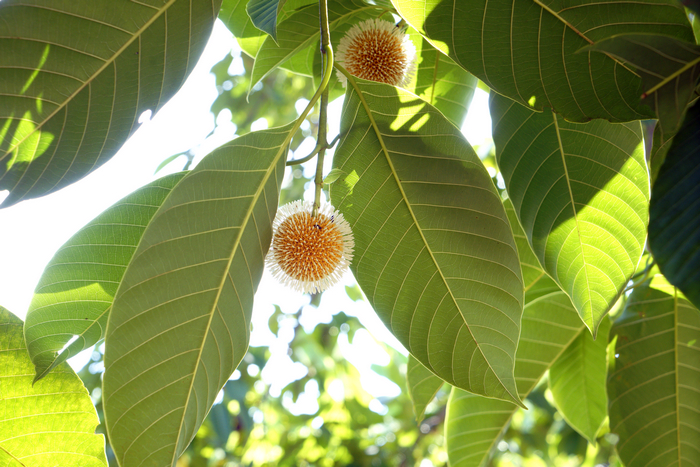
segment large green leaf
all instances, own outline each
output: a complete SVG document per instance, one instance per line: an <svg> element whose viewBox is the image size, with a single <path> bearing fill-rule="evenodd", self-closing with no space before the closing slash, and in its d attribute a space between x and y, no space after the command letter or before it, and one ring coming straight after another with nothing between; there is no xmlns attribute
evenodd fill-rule
<svg viewBox="0 0 700 467"><path fill-rule="evenodd" d="M648 215L649 187L640 123L614 124L601 120L583 124L570 123L550 111L537 113L492 92L490 105L493 121L493 132L499 167L502 172L508 193L535 253L544 268L571 298L583 321L594 335L601 320L617 300L637 266L645 244Z"/></svg>
<svg viewBox="0 0 700 467"><path fill-rule="evenodd" d="M252 71L251 88L276 68L293 58L294 62L289 68L293 71L314 77L314 57L320 54L318 45L320 36L319 23L319 13L317 5L311 5L297 11L278 25L278 35L277 42L268 37L263 43L257 53L255 63ZM349 22L376 16L382 11L375 5L365 3L360 0L329 0L328 5L328 15L330 31L336 44L350 25ZM338 29L345 24L345 29Z"/></svg>
<svg viewBox="0 0 700 467"><path fill-rule="evenodd" d="M289 142L297 126L289 126L247 134L218 149L204 159L172 191L147 228L118 289L107 325L103 397L106 423L111 444L121 465L173 465L194 436L220 390L245 354L248 345L253 297L263 271L264 259L269 247Z"/></svg>
<svg viewBox="0 0 700 467"><path fill-rule="evenodd" d="M694 96L694 92L700 72L700 46L671 37L651 34L622 34L599 42L590 47L590 50L601 52L633 66L635 71L641 76L644 93L642 101L654 109L658 120L660 143L667 141L678 131L688 104Z"/></svg>
<svg viewBox="0 0 700 467"><path fill-rule="evenodd" d="M43 467L50 466L73 467L86 467L107 466L104 448L104 436L94 433L99 421L90 397L80 379L66 363L58 366L54 372L42 381L32 384L34 369L26 348L22 331L23 325L22 321L4 308L0 308L0 464L9 467Z"/></svg>
<svg viewBox="0 0 700 467"><path fill-rule="evenodd" d="M428 102L443 113L447 119L457 127L461 127L478 83L478 79L460 67L451 59L440 52L413 30L410 30L412 41L416 44L417 64L416 76L407 89Z"/></svg>
<svg viewBox="0 0 700 467"><path fill-rule="evenodd" d="M547 277L545 272L541 268L538 261L529 245L520 225L510 200L506 199L504 203L517 246L522 269L526 294L534 287L536 294L528 293L527 295L530 299L560 291L557 285ZM413 403L415 413L418 421L422 420L427 405L433 399L440 388L444 385L444 381L435 375L409 354L407 370L407 382L409 394ZM497 401L493 401L505 404L510 409L512 405Z"/></svg>
<svg viewBox="0 0 700 467"><path fill-rule="evenodd" d="M406 374L407 384L409 395L413 403L414 411L418 422L422 421L427 405L433 400L440 388L444 385L444 381L435 375L411 355L409 354Z"/></svg>
<svg viewBox="0 0 700 467"><path fill-rule="evenodd" d="M27 314L24 331L30 357L36 368L36 382L56 366L104 338L104 331L114 295L146 227L175 184L181 180L185 172L164 177L141 188L116 203L85 226L65 243L57 252L47 266L38 284ZM61 351L75 337L74 341Z"/></svg>
<svg viewBox="0 0 700 467"><path fill-rule="evenodd" d="M610 336L617 336L614 364L610 368L608 382L610 430L620 436L617 451L625 467L648 466L685 466L700 465L700 339L700 313L658 273L649 281L634 289L623 313L613 326Z"/></svg>
<svg viewBox="0 0 700 467"><path fill-rule="evenodd" d="M352 268L356 278L375 310L390 330L423 365L449 383L478 394L519 402L512 373L519 335L523 298L523 284L515 243L503 205L487 171L462 135L441 113L412 94L392 86L350 78L341 119L341 141L334 157L334 166L348 174L331 186L331 200L353 227L356 248Z"/></svg>
<svg viewBox="0 0 700 467"><path fill-rule="evenodd" d="M651 33L664 34L693 42L693 33L683 10L674 0L648 0L639 2L583 0L573 4L551 0L394 0L397 10L410 24L422 33L442 51L497 92L539 110L551 108L570 121L586 121L596 117L616 121L628 121L653 115L649 108L640 102L641 90L639 77L624 65L605 55L589 52L576 53L582 48L616 34L627 33Z"/></svg>
<svg viewBox="0 0 700 467"><path fill-rule="evenodd" d="M700 240L700 105L696 104L688 110L687 116L681 129L674 139L655 183L650 206L649 245L660 268L670 282L676 285L696 307L700 306L700 251L698 247Z"/></svg>
<svg viewBox="0 0 700 467"><path fill-rule="evenodd" d="M597 339L593 340L591 333L581 333L567 348L551 367L549 374L549 385L557 407L560 413L568 423L572 427L592 443L596 443L596 436L607 415L607 396L605 387L607 374L607 353L608 335L612 322L606 318L601 323Z"/></svg>
<svg viewBox="0 0 700 467"><path fill-rule="evenodd" d="M111 158L137 127L140 114L149 108L155 113L180 87L194 66L207 41L219 8L220 0L148 0L137 2L114 2L110 0L39 0L32 2L5 0L0 3L0 165L0 190L10 190L3 206L50 193L78 180Z"/></svg>

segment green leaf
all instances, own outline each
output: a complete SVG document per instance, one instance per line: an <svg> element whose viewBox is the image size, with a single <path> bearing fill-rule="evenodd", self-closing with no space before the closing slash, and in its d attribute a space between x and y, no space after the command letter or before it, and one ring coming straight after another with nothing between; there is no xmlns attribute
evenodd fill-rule
<svg viewBox="0 0 700 467"><path fill-rule="evenodd" d="M595 341L589 333L581 333L567 348L551 367L549 374L549 383L557 408L568 424L586 438L590 443L595 444L597 435L607 415L607 396L606 391L608 334L612 323L610 319L605 318L601 323L597 339Z"/></svg>
<svg viewBox="0 0 700 467"><path fill-rule="evenodd" d="M341 170L337 169L332 169L326 176L323 180L324 185L325 184L331 184L338 180L343 174L345 174L346 173Z"/></svg>
<svg viewBox="0 0 700 467"><path fill-rule="evenodd" d="M683 10L674 0L652 0L639 3L584 0L573 5L549 0L474 0L466 2L441 0L395 0L395 4L402 17L423 34L439 49L498 93L540 110L550 107L569 121L587 121L593 118L603 118L612 121L626 121L650 117L653 113L641 102L640 78L622 64L607 56L589 52L578 53L580 49L616 34L627 33L649 33L664 34L693 42L693 33Z"/></svg>
<svg viewBox="0 0 700 467"><path fill-rule="evenodd" d="M206 43L217 15L220 0L153 0L117 3L107 0L96 0L88 4L69 0L40 0L28 3L20 0L5 0L0 3L0 80L2 84L0 104L0 189L11 191L2 206L9 206L26 199L45 195L77 181L110 159L137 127L140 114L149 109L156 113L181 86L195 65Z"/></svg>
<svg viewBox="0 0 700 467"><path fill-rule="evenodd" d="M183 156L188 159L188 155L185 153L178 153L170 156L163 160L157 167L154 172L154 174L156 174L161 170L167 166L169 164L175 160Z"/></svg>
<svg viewBox="0 0 700 467"><path fill-rule="evenodd" d="M422 422L427 405L433 400L440 388L444 385L444 381L435 375L411 355L409 353L406 376L408 392L413 404L417 422Z"/></svg>
<svg viewBox="0 0 700 467"><path fill-rule="evenodd" d="M493 133L499 167L502 172L507 190L526 234L540 263L570 297L581 318L594 335L601 320L617 300L637 266L645 244L648 213L649 187L640 122L614 124L601 120L583 124L570 123L550 111L537 113L492 92L490 104L493 121Z"/></svg>
<svg viewBox="0 0 700 467"><path fill-rule="evenodd" d="M319 39L319 14L317 5L310 5L299 10L278 25L278 39L276 43L269 38L265 39L256 56L250 83L250 89L276 68L282 65L296 55L295 66L289 68L293 71L310 76L314 75L313 65L315 56L320 54L318 45ZM335 47L342 36L343 32L337 29L343 25L350 26L349 22L364 19L370 16L377 16L380 9L375 5L366 4L358 0L329 0L328 5L328 16L330 29Z"/></svg>
<svg viewBox="0 0 700 467"><path fill-rule="evenodd" d="M620 439L616 447L621 460L626 467L647 466L700 465L700 452L698 446L700 394L698 390L700 379L700 313L658 273L652 280L634 288L623 313L613 326L611 336L617 336L616 357L611 364L608 380L610 431L619 435Z"/></svg>
<svg viewBox="0 0 700 467"><path fill-rule="evenodd" d="M688 104L694 96L694 92L700 72L700 46L672 37L649 34L621 34L589 46L590 50L601 52L633 66L637 74L641 76L644 93L642 102L650 106L655 111L662 140L667 142L678 130Z"/></svg>
<svg viewBox="0 0 700 467"><path fill-rule="evenodd" d="M523 285L516 247L504 208L488 173L461 133L437 110L414 95L392 86L355 79L350 76L341 119L341 140L334 157L334 166L349 174L331 186L331 200L353 227L356 255L350 268L378 315L399 340L428 369L449 383L476 393L519 403L512 372L519 334L523 299Z"/></svg>
<svg viewBox="0 0 700 467"><path fill-rule="evenodd" d="M57 252L47 266L37 286L27 315L24 332L30 357L36 368L35 383L55 367L85 349L89 348L103 338L112 301L117 288L147 225L172 189L186 173L179 173L164 177L141 188L116 203L90 222L66 242ZM78 338L61 351L74 336Z"/></svg>
<svg viewBox="0 0 700 467"><path fill-rule="evenodd" d="M194 436L220 390L245 354L248 345L253 297L263 271L264 259L269 247L289 143L298 126L292 125L251 133L236 139L207 156L173 189L148 226L118 289L107 326L103 404L109 439L120 465L173 465Z"/></svg>
<svg viewBox="0 0 700 467"><path fill-rule="evenodd" d="M458 128L462 126L478 82L477 78L462 69L451 59L437 50L414 30L409 30L411 39L416 46L417 62L417 70L416 77L407 89L428 102L442 112L444 116Z"/></svg>
<svg viewBox="0 0 700 467"><path fill-rule="evenodd" d="M523 277L524 287L526 292L541 279L545 278L546 275L528 242L528 240L521 226L511 200L506 198L504 205L513 233L519 255Z"/></svg>
<svg viewBox="0 0 700 467"><path fill-rule="evenodd" d="M520 396L524 398L531 392L554 361L585 329L568 298L542 269L537 260L514 213L510 200L505 200L505 205L516 241L526 287L521 339L516 356L515 376ZM447 407L445 426L446 445L451 467L481 466L486 461L517 408L506 402L481 397L453 388Z"/></svg>
<svg viewBox="0 0 700 467"><path fill-rule="evenodd" d="M277 26L278 16L286 0L249 0L246 6L246 10L253 24L262 31L268 34L276 41L277 39Z"/></svg>
<svg viewBox="0 0 700 467"><path fill-rule="evenodd" d="M649 244L659 267L669 281L681 289L686 296L696 307L700 305L700 251L697 247L700 240L700 106L696 104L688 112L683 125L669 149L654 186L650 207Z"/></svg>
<svg viewBox="0 0 700 467"><path fill-rule="evenodd" d="M33 366L24 344L22 321L7 310L0 307L0 393L0 462L5 466L43 467L47 466L78 467L108 466L104 448L104 435L94 434L98 423L97 414L88 393L80 379L66 363L62 364L50 375L36 384L32 384Z"/></svg>

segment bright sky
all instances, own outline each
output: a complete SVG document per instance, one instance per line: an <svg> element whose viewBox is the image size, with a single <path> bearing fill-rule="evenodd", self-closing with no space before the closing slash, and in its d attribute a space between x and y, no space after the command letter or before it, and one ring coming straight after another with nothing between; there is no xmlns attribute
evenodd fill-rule
<svg viewBox="0 0 700 467"><path fill-rule="evenodd" d="M168 173L181 169L184 162L177 161L155 175L156 168L167 157L197 147L195 161L233 136L233 124L221 124L213 137L203 143L204 139L215 126L215 117L209 110L217 95L214 76L210 74L210 68L233 49L236 56L238 48L231 34L221 22L217 21L213 34L197 66L183 87L152 120L146 121L115 156L109 162L80 181L46 197L24 201L10 208L0 209L0 292L0 304L24 320L36 285L46 265L60 246L84 225L115 202L140 187ZM388 355L376 344L373 337L388 344L406 354L402 346L386 329L366 301L354 302L347 297L344 286L355 284L350 273L344 282L324 293L320 308L312 313L302 313L301 324L309 330L319 322L330 322L332 315L340 311L356 316L371 333L364 331L356 332L353 344L340 337L344 355L361 371L363 387L376 397L397 395L399 388L369 369L372 364L387 365ZM267 322L274 310L273 301L287 313L292 313L308 303L308 297L291 291L278 284L265 272L255 301L251 345L270 345L272 355L261 375L276 393L286 384L305 375L305 367L293 364L286 351L291 335L283 330L278 340L268 331ZM478 89L462 130L471 144L477 146L490 141L491 136L486 93ZM337 134L342 98L330 104L329 140ZM89 351L70 360L74 367L81 368L89 357ZM309 154L315 143L310 137L300 146L299 154ZM315 161L303 165L307 176L313 173ZM313 191L308 191L304 196L313 200ZM261 121L255 129L263 129L266 125ZM330 156L324 169L330 171ZM307 388L310 395L319 389ZM0 201L7 193L0 192Z"/></svg>

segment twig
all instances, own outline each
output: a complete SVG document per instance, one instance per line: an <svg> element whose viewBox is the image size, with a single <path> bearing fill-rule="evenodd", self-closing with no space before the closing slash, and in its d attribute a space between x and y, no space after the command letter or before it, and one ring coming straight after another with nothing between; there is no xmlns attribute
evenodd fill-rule
<svg viewBox="0 0 700 467"><path fill-rule="evenodd" d="M328 95L328 84L332 74L334 59L330 38L328 15L327 0L319 0L319 10L321 41L320 49L324 73L322 82L319 88L322 90L319 114L319 121L317 141L317 147L319 147L315 179L315 192L312 216L317 217L320 206L320 198L323 186L323 165L327 144L327 117Z"/></svg>

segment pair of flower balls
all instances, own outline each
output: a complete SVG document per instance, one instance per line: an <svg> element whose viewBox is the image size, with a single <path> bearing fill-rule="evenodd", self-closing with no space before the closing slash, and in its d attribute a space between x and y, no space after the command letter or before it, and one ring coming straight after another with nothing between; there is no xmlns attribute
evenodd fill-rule
<svg viewBox="0 0 700 467"><path fill-rule="evenodd" d="M266 258L266 263L272 274L278 281L296 291L304 293L318 293L330 287L339 281L349 266L353 255L354 240L350 226L343 216L329 204L322 205L316 216L312 215L313 202L294 201L279 208L273 224L273 236L270 250ZM414 74L416 49L402 29L390 22L379 19L370 19L354 25L340 41L336 60L344 66L349 73L363 79L399 86L404 86L410 82ZM345 87L347 81L346 76L338 72L338 78Z"/></svg>

